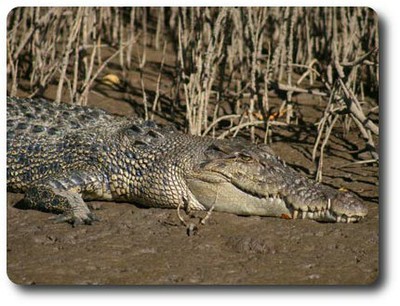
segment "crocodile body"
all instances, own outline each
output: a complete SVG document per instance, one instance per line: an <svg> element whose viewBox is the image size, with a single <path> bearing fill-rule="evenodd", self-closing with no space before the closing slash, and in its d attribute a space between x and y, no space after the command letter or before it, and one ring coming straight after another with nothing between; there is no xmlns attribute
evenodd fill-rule
<svg viewBox="0 0 400 306"><path fill-rule="evenodd" d="M356 222L367 215L367 210L359 198L348 192L340 192L327 186L313 182L287 166L266 145L256 145L240 140L220 140L183 134L172 127L159 125L153 122L113 115L98 109L52 102L41 99L27 99L8 97L7 102L7 189L12 192L21 192L25 194L24 202L29 207L58 214L57 220L75 223L90 223L97 218L90 212L84 201L95 200L122 201L142 204L146 206L192 210L224 211L240 215L283 216L294 219L303 218L332 222Z"/></svg>

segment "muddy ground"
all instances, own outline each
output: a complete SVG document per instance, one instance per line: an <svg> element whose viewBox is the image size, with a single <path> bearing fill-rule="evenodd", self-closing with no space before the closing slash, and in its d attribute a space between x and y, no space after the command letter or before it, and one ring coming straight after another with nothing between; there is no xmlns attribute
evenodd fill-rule
<svg viewBox="0 0 400 306"><path fill-rule="evenodd" d="M19 194L8 193L8 242L7 246L8 274L12 281L21 284L369 284L377 280L379 261L378 167L369 165L353 165L338 170L339 166L350 162L349 146L357 145L358 140L354 138L352 143L333 136L331 148L325 159L324 182L336 187L345 187L363 197L369 209L369 216L357 224L328 224L305 220L288 220L272 218L244 217L214 212L207 225L200 227L196 235L188 236L185 229L179 222L175 210L157 209L148 209L125 203L91 202L91 207L102 221L90 226L72 227L68 224L55 224L48 220L49 214L31 210L18 209L13 206L23 197ZM310 176L315 167L307 158L312 148L312 137L306 132L296 131L276 132L276 141L272 145L275 151L298 170ZM193 218L195 224L199 219Z"/></svg>
<svg viewBox="0 0 400 306"><path fill-rule="evenodd" d="M323 182L338 188L344 187L362 197L369 209L368 217L357 224L330 224L304 220L289 220L273 218L245 217L214 212L205 226L201 226L195 235L188 236L185 229L179 222L175 210L145 208L126 203L91 202L90 206L101 220L93 225L73 227L67 223L55 224L49 220L49 214L31 210L24 210L14 207L23 195L9 193L7 207L8 218L7 245L8 276L14 282L20 284L257 284L370 284L377 280L379 272L379 167L374 164L351 164L356 160L368 158L365 154L358 151L365 146L354 128L346 137L338 126L327 147L324 162ZM300 95L295 98L299 106L297 112L301 119L298 126L287 128L273 127L272 148L289 164L312 179L315 174L316 165L310 159L316 132L314 124L320 116L325 104L310 95ZM88 105L100 107L112 112L128 115L140 114L139 104L127 103L124 94L100 86L95 88ZM147 81L153 86L157 76L155 72ZM280 101L278 96L270 100L279 107ZM44 94L49 98L54 98L54 90ZM136 89L137 95L141 95L139 85ZM158 122L169 118L156 118ZM199 218L193 218L192 222L197 223ZM133 84L141 84L133 79Z"/></svg>

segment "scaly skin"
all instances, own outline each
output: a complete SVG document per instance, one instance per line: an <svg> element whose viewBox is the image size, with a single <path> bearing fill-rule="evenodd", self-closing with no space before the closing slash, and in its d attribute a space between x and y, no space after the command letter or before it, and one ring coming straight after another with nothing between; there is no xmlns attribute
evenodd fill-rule
<svg viewBox="0 0 400 306"><path fill-rule="evenodd" d="M183 134L170 127L160 126L151 121L115 116L100 110L45 101L15 98L7 98L7 186L9 191L25 193L25 203L29 207L58 214L57 221L68 221L75 224L90 223L96 219L83 200L125 201L154 207L193 210L211 210L222 211L243 215L256 215L314 219L319 221L348 222L358 221L367 215L367 209L355 195L338 191L305 178L284 164L268 147L237 140L220 140Z"/></svg>

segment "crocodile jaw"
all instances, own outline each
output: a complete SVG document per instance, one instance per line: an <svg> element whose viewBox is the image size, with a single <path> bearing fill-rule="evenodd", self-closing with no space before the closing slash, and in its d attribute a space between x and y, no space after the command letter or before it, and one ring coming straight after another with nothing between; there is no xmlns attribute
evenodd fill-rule
<svg viewBox="0 0 400 306"><path fill-rule="evenodd" d="M191 178L186 180L189 188L198 201L207 209L213 209L217 211L232 213L239 215L251 215L277 217L293 219L310 219L322 222L338 222L347 223L358 222L367 215L368 210L358 198L351 194L337 191L325 186L320 186L330 195L312 205L301 200L298 195L282 196L279 192L275 194L268 192L261 193L254 190L249 191L246 183L233 182L229 179L220 173L204 171L195 175Z"/></svg>
<svg viewBox="0 0 400 306"><path fill-rule="evenodd" d="M220 180L211 182L197 178L191 178L186 181L190 190L198 201L208 210L212 208L216 211L231 213L238 215L243 215L250 216L250 215L279 217L286 216L291 216L292 212L283 199L277 198L258 197L247 193L241 190L234 185L225 180Z"/></svg>

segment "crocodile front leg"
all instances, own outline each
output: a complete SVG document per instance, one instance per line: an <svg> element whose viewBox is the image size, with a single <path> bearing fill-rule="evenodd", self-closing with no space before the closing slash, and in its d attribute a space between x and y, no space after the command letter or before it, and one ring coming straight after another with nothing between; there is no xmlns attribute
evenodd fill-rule
<svg viewBox="0 0 400 306"><path fill-rule="evenodd" d="M63 190L44 185L30 187L26 192L24 201L29 208L52 213L58 214L59 216L51 218L58 222L68 222L74 225L74 226L82 224L92 224L93 221L97 221L98 219L89 209L83 200L81 194L80 194L73 190Z"/></svg>
<svg viewBox="0 0 400 306"><path fill-rule="evenodd" d="M94 199L98 197L104 197L104 184L102 184L98 177L93 176L90 171L77 170L68 172L61 177L55 176L33 183L26 189L25 194L24 203L27 208L53 213L59 216L51 218L58 222L68 222L74 225L87 224L91 224L95 221L99 220L90 210L83 199Z"/></svg>

